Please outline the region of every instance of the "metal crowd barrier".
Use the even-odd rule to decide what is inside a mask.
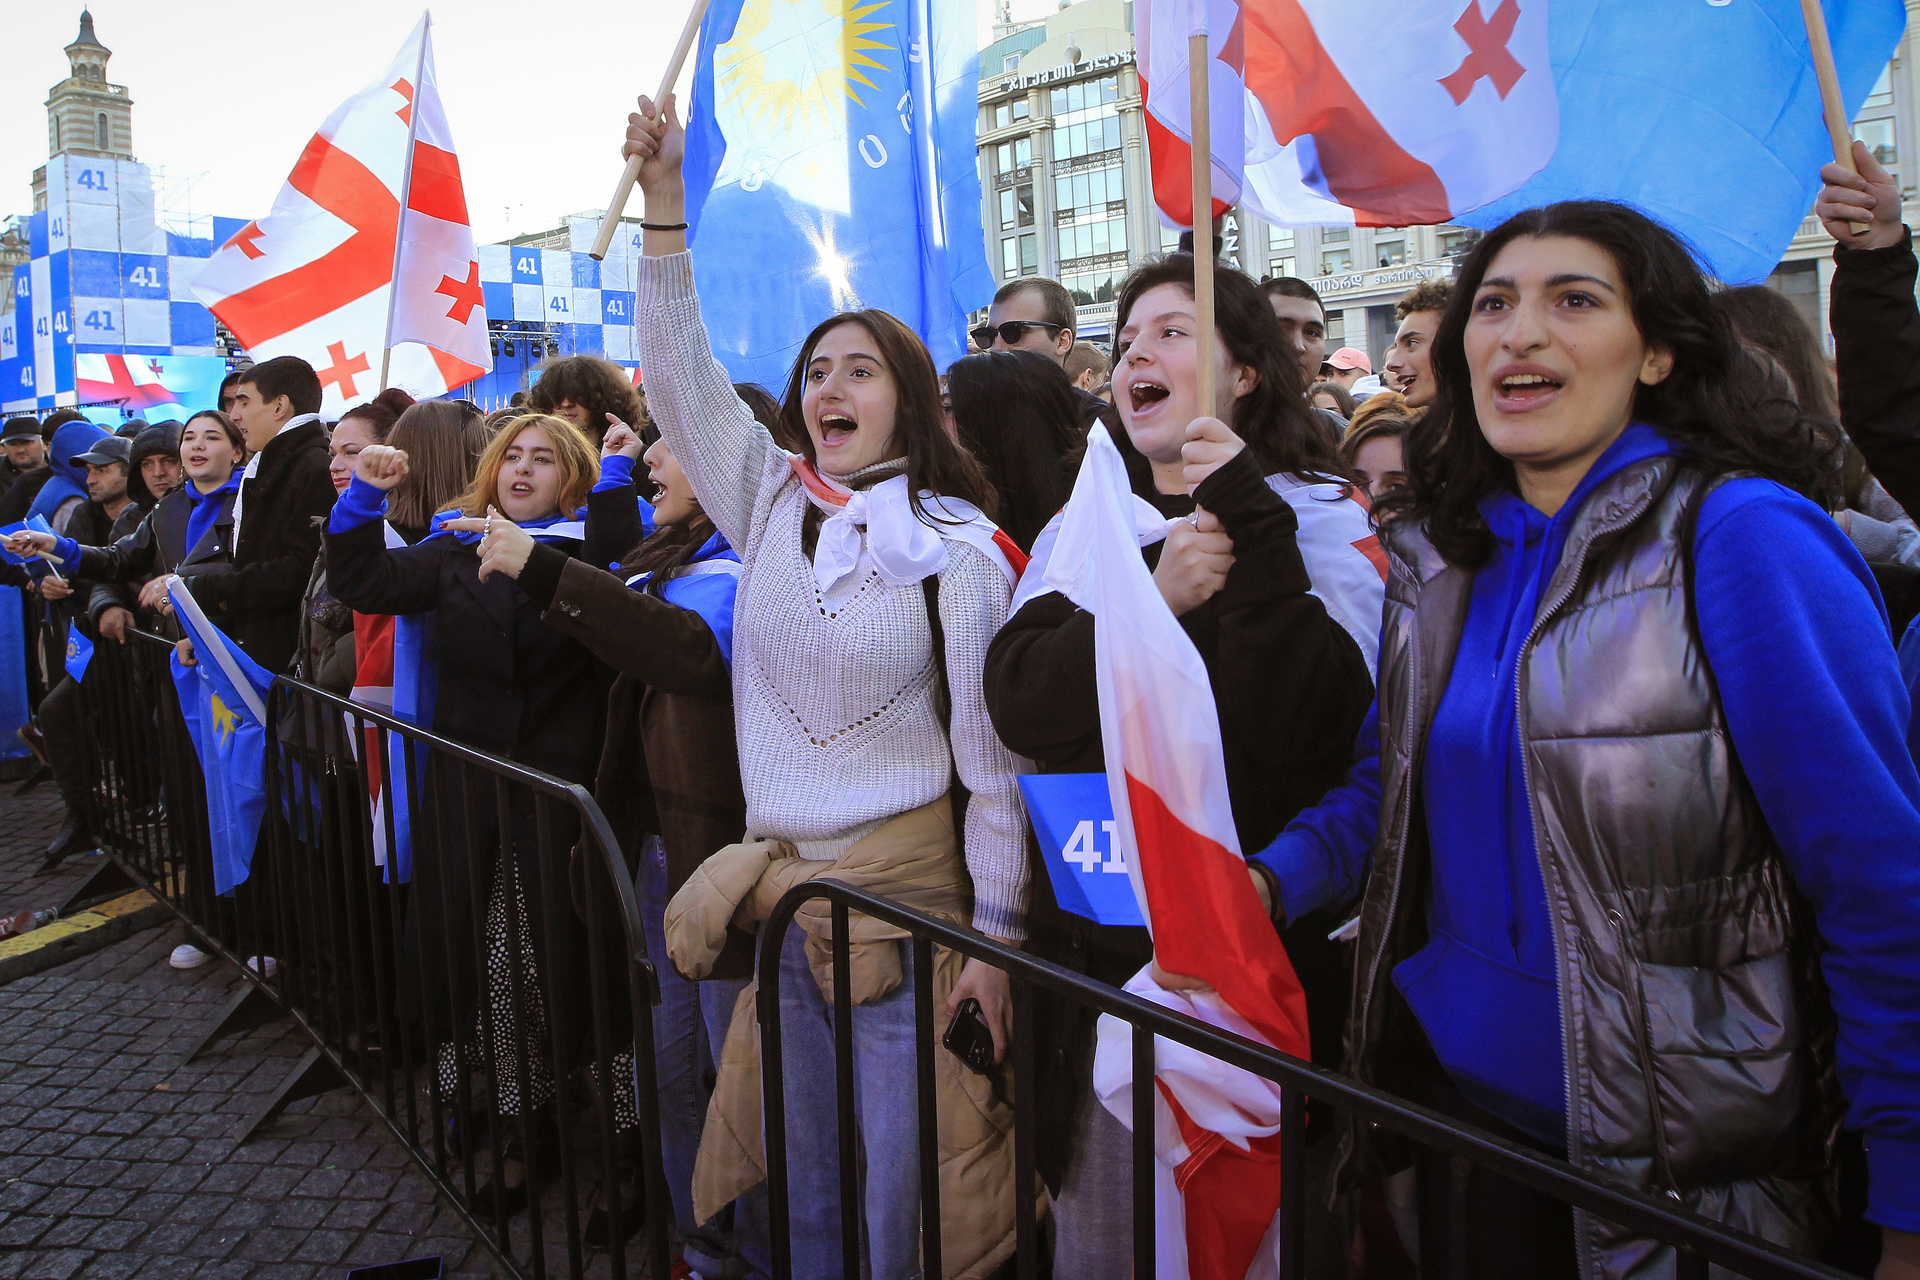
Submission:
[[[933,1055],[938,1051],[932,979],[935,944],[994,965],[1010,975],[1013,1033],[1009,1049],[1015,1123],[1016,1273],[1020,1280],[1037,1277],[1034,1019],[1034,989],[1124,1020],[1132,1027],[1132,1183],[1134,1280],[1152,1280],[1156,1270],[1152,1164],[1154,1039],[1158,1037],[1189,1046],[1283,1087],[1281,1280],[1305,1277],[1305,1102],[1312,1098],[1449,1156],[1456,1194],[1477,1167],[1678,1249],[1677,1280],[1707,1280],[1710,1266],[1754,1280],[1847,1280],[1845,1273],[1708,1220],[1680,1206],[1597,1180],[1564,1162],[1184,1015],[869,892],[825,878],[806,881],[785,894],[761,930],[757,997],[774,1268],[777,1280],[791,1280],[786,1115],[779,1001],[780,955],[797,909],[812,899],[827,899],[832,913],[835,1053],[843,1273],[859,1275],[859,1205],[848,940],[848,910],[876,918],[911,934],[916,1025],[920,1208],[923,1274],[942,1276]],[[1473,1280],[1481,1274],[1464,1233],[1455,1233],[1447,1280]]]
[[[130,631],[127,645],[100,641],[81,687],[93,778],[93,828],[110,858],[69,901],[73,906],[137,886],[168,904],[203,947],[238,967],[247,984],[186,1055],[188,1062],[223,1036],[289,1016],[314,1043],[280,1088],[235,1135],[242,1143],[292,1101],[350,1084],[503,1264],[526,1280],[669,1274],[669,1221],[655,1095],[652,1008],[658,1001],[631,876],[603,816],[585,789],[455,743],[340,697],[282,677],[270,693],[266,812],[248,876],[227,895],[215,894],[203,776],[179,708],[164,638]],[[509,1157],[524,1164],[526,1195],[487,1198],[482,1183],[501,1188]]]

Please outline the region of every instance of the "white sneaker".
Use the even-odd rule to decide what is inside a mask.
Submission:
[[[269,956],[248,958],[246,964],[247,968],[257,973],[262,973],[266,979],[271,980],[277,975],[279,963],[276,958]]]
[[[170,967],[181,970],[189,970],[201,967],[215,958],[212,954],[204,951],[191,944],[181,944],[172,951],[169,958]]]

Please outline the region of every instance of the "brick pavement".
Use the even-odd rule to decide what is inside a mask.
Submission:
[[[343,1090],[296,1105],[244,1147],[236,1147],[230,1133],[281,1080],[308,1043],[285,1021],[219,1043],[190,1066],[179,1066],[179,1057],[241,981],[231,968],[217,964],[183,974],[166,965],[175,930],[153,928],[57,969],[0,988],[0,1280],[188,1280],[307,1280],[368,1263],[439,1253],[458,1280],[492,1280],[496,1266],[355,1093]],[[60,810],[45,786],[22,799],[0,791],[0,904],[47,905],[65,894],[92,861],[75,859],[56,877],[32,876]]]

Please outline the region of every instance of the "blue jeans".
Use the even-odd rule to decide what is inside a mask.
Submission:
[[[662,1001],[653,1011],[654,1050],[663,1162],[676,1225],[689,1266],[709,1278],[745,1275],[734,1239],[765,1241],[764,1193],[756,1192],[760,1202],[757,1214],[742,1202],[729,1231],[725,1213],[706,1223],[694,1223],[691,1183],[709,1097],[709,1084],[737,999],[748,983],[743,980],[687,981],[671,967],[664,940],[664,915],[668,900],[665,851],[658,838],[650,836],[643,847],[639,899],[649,959],[657,973]],[[752,1252],[765,1253],[765,1244]]]
[[[863,1151],[864,1195],[864,1280],[909,1280],[920,1275],[917,1097],[914,1081],[915,1029],[911,948],[900,942],[903,982],[884,998],[853,1008],[853,1054],[856,1118]],[[832,1007],[813,977],[805,956],[806,932],[796,925],[788,931],[781,954],[780,1009],[785,1091],[788,1182],[793,1274],[797,1277],[841,1276],[840,1196]]]

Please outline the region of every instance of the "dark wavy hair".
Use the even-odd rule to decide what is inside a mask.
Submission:
[[[1030,549],[1035,537],[1064,504],[1072,488],[1074,472],[1066,463],[1083,445],[1086,430],[1079,402],[1064,370],[1050,358],[1032,351],[1012,350],[969,355],[952,364],[947,373],[954,420],[963,444],[982,463],[998,494],[1000,525],[1024,549]]]
[[[1673,370],[1660,384],[1636,386],[1631,415],[1658,428],[1674,445],[1682,464],[1709,478],[1749,471],[1774,480],[1830,508],[1838,479],[1828,463],[1838,439],[1826,426],[1774,392],[1779,384],[1755,378],[1727,316],[1713,302],[1707,277],[1689,247],[1668,228],[1628,206],[1604,201],[1569,201],[1520,212],[1483,237],[1463,261],[1433,344],[1434,398],[1405,438],[1408,485],[1381,500],[1378,519],[1425,521],[1428,539],[1449,563],[1468,568],[1483,566],[1491,551],[1491,536],[1478,507],[1485,497],[1514,485],[1514,466],[1488,443],[1478,422],[1463,337],[1488,266],[1516,238],[1561,236],[1582,239],[1607,253],[1619,272],[1633,319],[1645,343],[1672,353]]]
[[[1243,273],[1214,264],[1215,327],[1232,360],[1256,373],[1255,386],[1236,402],[1230,425],[1254,454],[1265,476],[1283,472],[1349,479],[1348,469],[1305,400],[1305,384],[1264,290]],[[1195,259],[1189,254],[1172,254],[1138,268],[1126,278],[1118,295],[1114,325],[1116,334],[1127,324],[1130,310],[1144,293],[1163,284],[1173,284],[1192,297],[1195,277]],[[1126,347],[1115,341],[1115,370],[1125,363]],[[1131,443],[1117,441],[1125,456]]]
[[[553,414],[564,400],[586,409],[588,420],[584,433],[598,446],[607,429],[606,414],[610,412],[639,435],[652,426],[642,390],[635,386],[626,368],[595,356],[570,356],[551,360],[542,365],[539,378],[528,393],[528,407],[541,413]]]
[[[809,333],[791,370],[781,407],[781,422],[785,435],[796,441],[809,463],[817,462],[813,440],[806,428],[803,406],[806,370],[820,341],[829,331],[849,323],[860,325],[873,337],[877,356],[892,375],[896,389],[895,428],[903,444],[911,503],[918,518],[931,525],[937,519],[924,509],[919,496],[921,490],[970,502],[991,517],[996,509],[993,491],[980,464],[946,431],[937,374],[928,350],[914,331],[889,313],[875,308],[838,313],[824,320]]]

